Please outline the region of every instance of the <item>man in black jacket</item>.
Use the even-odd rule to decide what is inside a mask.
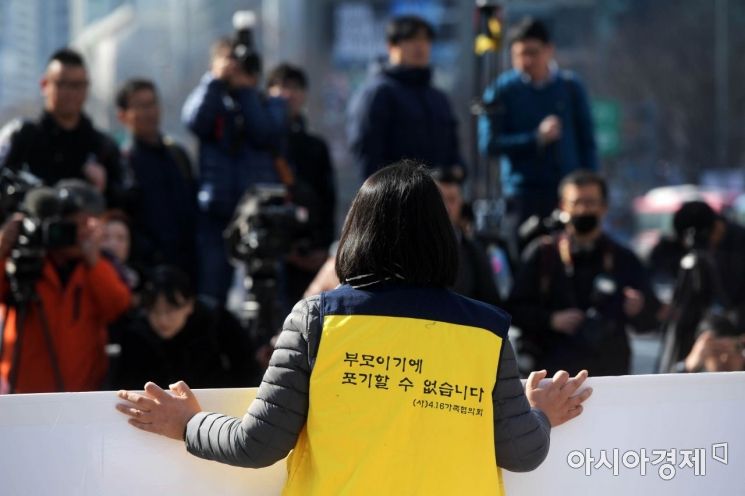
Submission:
[[[197,276],[196,237],[195,227],[197,214],[196,187],[191,163],[183,147],[163,136],[160,127],[160,104],[156,87],[151,80],[133,79],[126,82],[117,94],[116,102],[119,120],[124,124],[131,136],[124,150],[124,156],[128,172],[132,182],[128,209],[133,220],[133,261],[147,267],[167,263],[177,266],[195,280]]]
[[[287,159],[294,174],[294,181],[292,194],[294,202],[307,208],[309,212],[308,232],[296,243],[287,259],[286,272],[286,311],[289,312],[294,304],[303,297],[303,293],[327,258],[329,246],[337,237],[335,225],[336,190],[333,166],[327,143],[320,137],[308,132],[304,110],[307,94],[308,80],[302,68],[284,63],[271,70],[267,79],[268,95],[286,99],[290,118],[290,129],[287,138]]]
[[[394,19],[387,28],[388,62],[355,96],[350,104],[348,135],[350,145],[364,179],[384,166],[405,158],[415,160],[435,168],[454,168],[462,178],[466,169],[460,153],[457,132],[457,123],[446,94],[431,84],[432,74],[430,59],[434,30],[431,25],[422,19],[412,16],[404,16]]]
[[[531,356],[535,362],[532,367],[539,369],[546,368],[550,374],[560,369],[576,370],[587,369],[593,376],[629,374],[630,364],[630,348],[626,330],[628,324],[640,332],[657,326],[656,315],[659,305],[653,293],[643,266],[634,254],[602,231],[602,220],[607,211],[607,185],[601,177],[591,171],[581,170],[567,175],[559,185],[560,207],[569,220],[564,231],[556,235],[539,238],[526,248],[521,269],[515,282],[510,304],[514,325],[522,329],[521,351]]]
[[[44,98],[44,111],[37,122],[14,120],[0,131],[0,167],[8,167],[15,170],[26,168],[46,185],[53,185],[63,179],[73,178],[86,180],[104,194],[110,207],[121,202],[122,178],[118,148],[110,138],[96,129],[83,111],[89,85],[88,74],[82,57],[75,51],[66,48],[57,51],[51,56],[40,85]]]
[[[497,306],[504,307],[495,283],[493,270],[484,248],[471,234],[464,229],[462,212],[464,204],[461,181],[448,170],[438,169],[433,175],[437,185],[441,192],[446,209],[453,225],[458,243],[458,251],[459,263],[453,290],[462,295]]]

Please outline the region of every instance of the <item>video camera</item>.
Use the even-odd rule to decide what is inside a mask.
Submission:
[[[7,167],[4,167],[0,169],[0,220],[4,220],[12,213],[17,211],[27,192],[32,189],[41,185],[41,181],[34,175],[26,171],[15,171]]]
[[[617,321],[614,317],[614,303],[620,303],[622,299],[617,283],[610,275],[601,273],[596,276],[593,282],[590,298],[591,305],[585,312],[585,317],[577,332],[577,337],[592,349],[598,348],[603,342],[617,331]]]
[[[544,218],[534,215],[526,219],[518,228],[518,234],[521,246],[526,246],[533,240],[541,236],[550,235],[563,230],[569,221],[569,214],[556,208],[550,215]]]
[[[305,237],[308,225],[308,210],[289,202],[287,192],[283,185],[256,185],[243,196],[238,205],[234,216],[224,233],[231,259],[245,263],[246,276],[243,282],[248,296],[243,303],[241,313],[248,327],[251,338],[257,346],[267,344],[276,331],[280,316],[280,310],[278,302],[278,273],[281,259],[291,251],[299,239]]]
[[[2,192],[2,204],[3,214],[9,215],[15,211],[24,214],[17,241],[6,262],[6,273],[9,280],[12,295],[15,303],[20,304],[25,303],[33,291],[33,285],[41,274],[47,250],[74,246],[77,242],[77,224],[63,218],[65,199],[59,190],[39,185],[39,179],[27,172],[16,172],[6,168],[0,170],[0,192]]]
[[[249,275],[257,275],[269,269],[270,264],[290,252],[295,241],[306,234],[308,222],[308,210],[287,201],[287,189],[282,185],[257,185],[244,195],[239,203],[234,216],[225,232],[225,237],[228,242],[231,258],[247,264]]]
[[[261,73],[262,69],[262,61],[254,42],[253,31],[256,24],[256,17],[254,12],[246,10],[247,11],[238,11],[234,13],[232,20],[234,31],[232,47],[232,55],[246,74],[256,75]]]

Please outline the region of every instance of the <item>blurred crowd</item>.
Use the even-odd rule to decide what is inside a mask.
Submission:
[[[252,44],[239,36],[215,41],[209,67],[183,105],[182,121],[199,143],[197,160],[161,130],[160,90],[152,80],[141,78],[124,81],[113,103],[129,137],[121,147],[92,123],[83,110],[90,82],[84,59],[69,47],[52,54],[41,81],[44,108],[37,119],[8,122],[0,132],[0,220],[0,316],[2,323],[0,390],[6,393],[139,388],[149,379],[162,385],[184,380],[193,387],[257,386],[271,353],[272,339],[292,305],[303,297],[337,286],[334,259],[336,192],[333,163],[324,139],[308,131],[305,103],[309,82],[302,68],[283,63],[265,72]],[[430,55],[435,32],[427,22],[411,15],[392,19],[385,33],[389,57],[355,95],[348,109],[348,144],[362,179],[389,164],[406,158],[430,166],[457,235],[460,266],[454,291],[508,310],[522,370],[588,370],[592,376],[630,373],[630,333],[661,333],[664,344],[657,368],[661,372],[745,370],[745,231],[701,201],[687,202],[674,217],[674,236],[664,238],[644,261],[603,229],[608,208],[608,186],[599,169],[588,96],[577,75],[556,65],[550,33],[540,21],[525,18],[508,33],[512,66],[485,90],[478,136],[481,153],[501,163],[501,219],[499,232],[477,232],[472,209],[463,194],[470,170],[459,149],[458,125],[447,95],[433,85]],[[238,279],[245,294],[241,312],[226,308],[228,293]],[[671,298],[662,298],[656,289],[664,281],[673,288]]]

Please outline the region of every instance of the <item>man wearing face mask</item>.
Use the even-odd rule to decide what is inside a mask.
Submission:
[[[603,232],[602,222],[607,210],[607,184],[598,174],[581,169],[568,175],[561,181],[558,192],[560,209],[567,223],[565,229],[558,234],[537,239],[526,248],[521,269],[516,280],[511,299],[513,323],[522,330],[522,350],[536,362],[531,367],[544,368],[551,373],[562,368],[578,371],[585,368],[596,376],[629,374],[630,348],[626,330],[628,324],[639,332],[656,327],[656,315],[659,305],[652,292],[645,269],[633,253]]]
[[[108,365],[105,347],[107,337],[106,326],[115,320],[130,307],[131,297],[129,290],[109,261],[100,254],[102,231],[98,217],[105,207],[103,197],[94,187],[79,179],[62,180],[55,188],[42,187],[29,191],[24,199],[23,214],[15,214],[0,230],[0,315],[5,319],[0,356],[0,391],[18,393],[66,392],[98,390],[103,384]],[[28,227],[34,223],[47,226],[47,247],[38,263],[29,252],[25,257],[19,257],[21,243],[36,250],[39,243],[27,242],[34,230]],[[16,291],[19,286],[29,288],[32,292]]]

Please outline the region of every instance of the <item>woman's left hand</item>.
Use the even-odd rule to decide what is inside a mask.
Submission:
[[[117,396],[127,402],[117,404],[115,409],[131,417],[128,422],[133,426],[145,431],[162,435],[177,440],[183,440],[187,423],[195,414],[201,411],[199,403],[191,390],[182,380],[169,386],[170,392],[165,391],[153,382],[145,383],[144,394],[123,390],[117,391]]]

